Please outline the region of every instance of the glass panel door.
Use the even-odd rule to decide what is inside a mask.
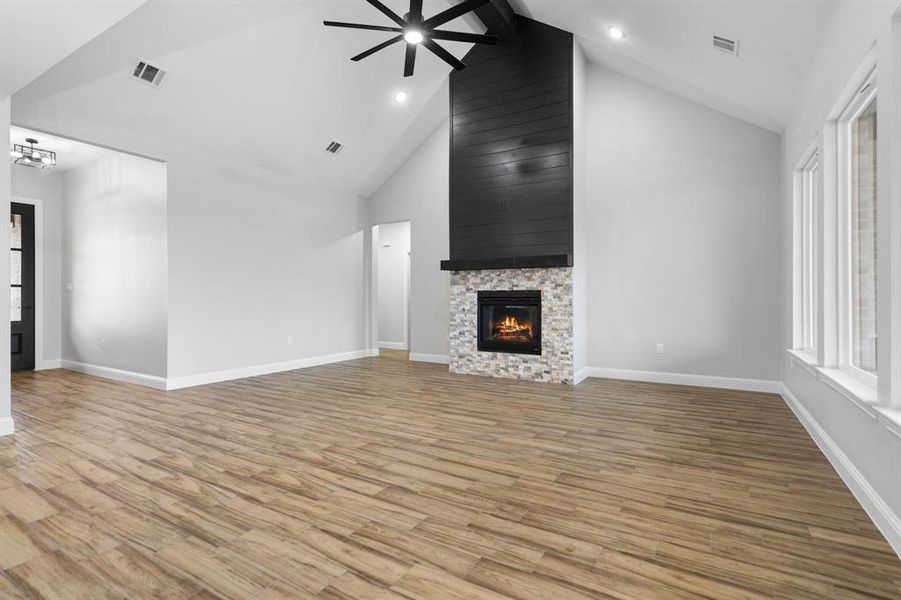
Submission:
[[[11,369],[16,370],[34,368],[35,364],[35,251],[34,206],[20,203],[11,203],[11,211],[9,224],[10,236],[9,260],[10,264],[10,295]]]

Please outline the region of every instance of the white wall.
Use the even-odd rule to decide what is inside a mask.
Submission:
[[[588,71],[588,117],[589,329],[589,365],[594,367],[770,380],[778,379],[779,319],[779,135],[616,73],[592,65]],[[656,353],[657,343],[664,344],[664,354]]]
[[[123,154],[116,154],[63,173],[63,277],[65,293],[63,298],[62,343],[63,360],[161,377],[166,376],[167,286],[166,210],[166,166],[161,163]]]
[[[36,355],[36,368],[56,366],[61,356],[62,280],[62,260],[61,256],[63,203],[62,198],[62,174],[52,169],[38,169],[19,166],[12,168],[11,180],[13,200],[20,199],[40,201],[43,222],[42,241],[43,248],[36,248],[36,252],[43,252],[43,345],[42,356]]]
[[[896,17],[893,32],[892,14],[899,9],[899,2],[857,2],[850,0],[838,4],[819,51],[806,78],[783,137],[781,224],[781,361],[782,378],[800,414],[809,416],[807,426],[820,436],[820,443],[862,504],[899,554],[901,554],[901,415],[889,420],[888,413],[856,403],[835,390],[813,370],[793,361],[785,350],[792,347],[792,315],[793,265],[792,246],[793,170],[814,141],[823,146],[825,125],[868,53],[876,49],[878,98],[878,160],[880,167],[878,187],[879,282],[877,303],[879,346],[879,401],[885,406],[898,403],[901,392],[901,247],[901,167],[901,38],[901,24]],[[822,294],[819,299],[821,309],[830,300]]]
[[[378,225],[378,259],[377,263],[378,279],[378,341],[380,347],[400,349],[407,349],[407,323],[408,307],[407,303],[408,277],[408,254],[410,250],[410,222],[398,222]]]
[[[399,221],[411,221],[411,241],[410,344],[411,358],[425,358],[448,357],[449,289],[449,273],[440,270],[440,261],[448,258],[449,238],[448,209],[449,195],[449,127],[446,119],[407,160],[392,174],[371,199],[371,224]]]

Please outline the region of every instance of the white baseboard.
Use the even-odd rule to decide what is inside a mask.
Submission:
[[[63,359],[60,363],[61,368],[123,382],[141,385],[161,390],[166,390],[167,378],[102,366],[72,361]]]
[[[300,369],[321,365],[351,360],[378,355],[377,349],[365,349],[362,350],[318,356],[281,362],[250,366],[233,369],[172,378],[168,379],[166,389],[173,390],[219,382]]]
[[[37,361],[34,370],[37,371],[57,369],[61,368],[62,359],[52,359],[50,360]]]
[[[583,381],[585,379],[589,377],[589,368],[586,367],[580,370],[575,373],[574,378],[573,384],[576,385]]]
[[[402,342],[398,342],[378,341],[378,347],[380,348],[402,350],[407,350],[407,344]]]
[[[444,364],[449,364],[450,360],[448,355],[415,353],[411,352],[409,358],[410,361]]]
[[[4,418],[0,418],[0,437],[13,434],[14,432],[14,420],[10,417],[6,417]]]
[[[141,385],[161,390],[172,390],[278,372],[288,371],[326,364],[379,355],[379,350],[375,348],[327,355],[220,371],[185,376],[168,379],[161,377],[95,365],[66,360],[59,361],[58,367],[114,380]],[[42,368],[58,368],[53,366],[42,366]],[[43,361],[48,364],[54,361]]]
[[[780,392],[784,400],[861,505],[870,518],[901,559],[901,519],[881,497],[850,459],[785,385],[781,385]]]
[[[646,382],[718,388],[746,391],[778,393],[782,390],[780,381],[689,374],[630,370],[593,367],[586,367],[577,375],[576,382],[587,377],[617,379]]]

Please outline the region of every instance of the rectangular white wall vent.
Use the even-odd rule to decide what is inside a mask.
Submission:
[[[716,35],[712,35],[712,44],[714,48],[726,54],[737,56],[738,52],[739,42],[731,39]]]
[[[139,59],[135,64],[131,76],[137,80],[155,87],[159,87],[167,72],[159,67],[150,64],[145,61]]]
[[[337,154],[344,146],[342,143],[335,141],[330,142],[326,148],[326,152],[333,154]]]

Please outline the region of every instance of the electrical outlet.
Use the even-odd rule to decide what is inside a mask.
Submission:
[[[67,283],[66,284],[66,290],[72,292],[74,289],[73,283],[69,282]]]
[[[107,348],[107,342],[106,338],[101,338],[100,343],[100,347],[102,350],[106,350]]]
[[[657,343],[656,346],[656,353],[659,354],[663,354],[664,352],[664,344],[662,343]]]
[[[290,345],[294,345],[294,337],[293,335],[289,335],[287,338],[287,344]]]

